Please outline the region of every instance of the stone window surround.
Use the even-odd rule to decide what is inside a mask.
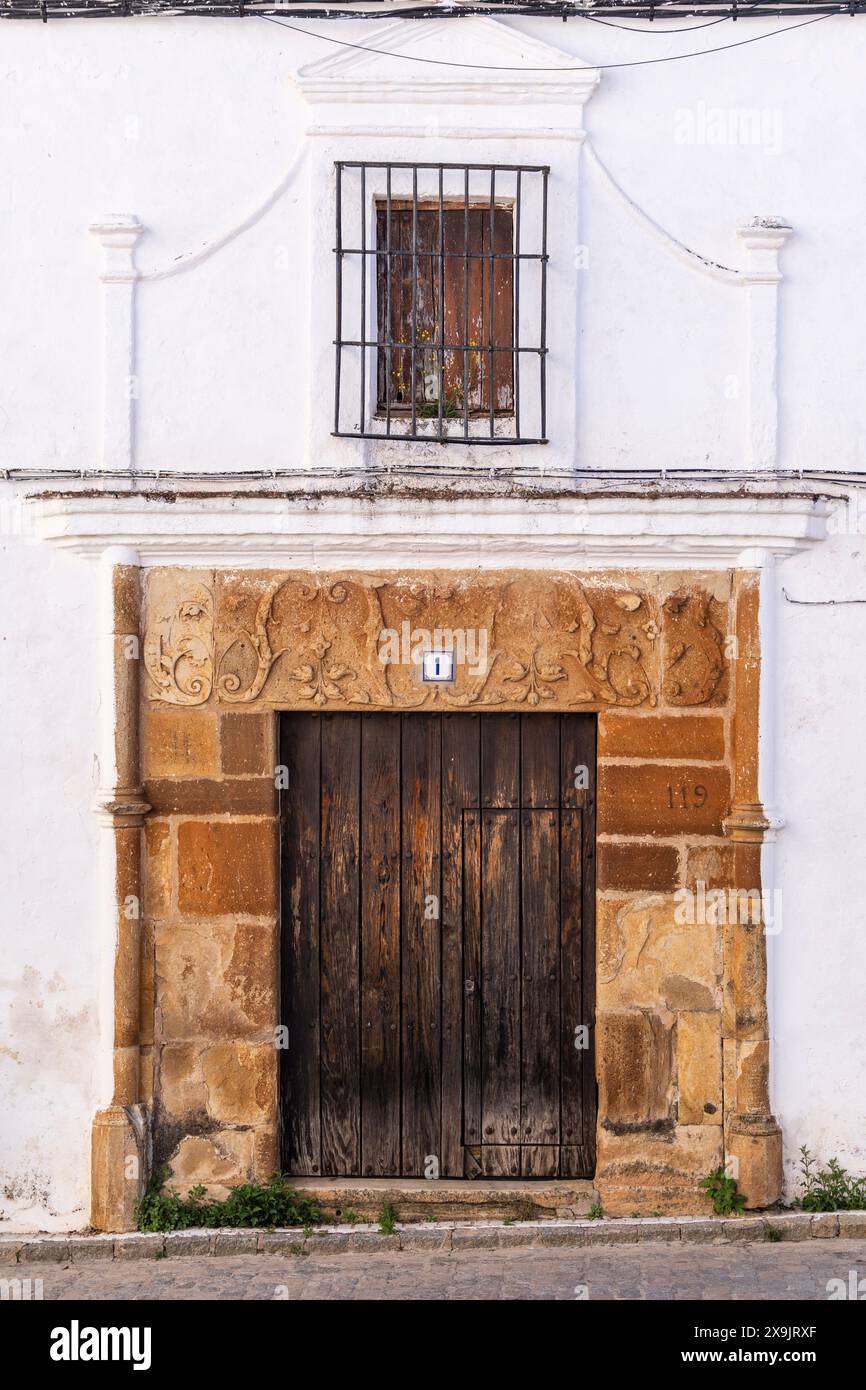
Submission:
[[[466,709],[582,709],[599,711],[598,1076],[600,1090],[598,1187],[609,1212],[697,1210],[696,1180],[725,1157],[734,1157],[750,1206],[764,1206],[780,1194],[781,1133],[770,1111],[765,942],[762,929],[727,925],[712,945],[720,963],[710,1009],[706,981],[667,981],[668,995],[647,1001],[648,976],[629,966],[630,936],[639,933],[665,956],[665,892],[706,872],[733,886],[757,888],[761,880],[761,843],[770,824],[759,801],[757,756],[760,700],[759,572],[734,568],[727,572],[500,572],[330,576],[331,583],[354,585],[366,603],[374,585],[447,592],[460,579],[463,612],[477,623],[497,583],[522,599],[512,613],[498,612],[499,667],[514,677],[514,699],[502,703],[500,689],[455,692]],[[275,709],[407,708],[416,694],[398,681],[376,700],[347,701],[346,678],[334,678],[330,694],[321,676],[275,654],[287,620],[279,597],[288,585],[306,584],[313,603],[324,604],[321,574],[152,570],[146,573],[147,610],[141,622],[141,573],[135,564],[112,566],[111,618],[115,699],[115,788],[102,804],[113,829],[115,886],[114,1083],[112,1103],[97,1114],[93,1125],[92,1222],[101,1229],[126,1229],[151,1159],[150,1055],[153,1008],[148,991],[148,920],[128,915],[128,902],[148,901],[141,827],[168,820],[176,852],[180,827],[219,818],[225,762],[206,790],[188,776],[142,779],[138,748],[153,763],[153,718],[220,721],[220,760],[249,717],[273,726]],[[716,778],[726,814],[693,844],[645,819],[663,780],[671,775],[666,741],[675,738],[707,780]],[[558,679],[547,658],[526,651],[530,611],[552,614],[553,641],[567,639],[562,616],[576,617]],[[258,1129],[248,1170],[263,1178],[276,1161],[276,1068],[274,1055],[271,1121]],[[623,617],[630,643],[637,631],[635,613],[646,630],[638,640],[647,689],[613,650],[621,637],[604,632]],[[276,924],[276,867],[272,810],[249,821],[250,803],[239,824],[260,826],[259,847],[274,866],[272,913]],[[338,661],[368,681],[382,675],[356,658],[370,647],[354,615],[354,663]],[[674,654],[683,641],[697,650],[709,636],[710,653],[687,658],[685,683],[670,675]],[[737,637],[737,658],[713,669],[713,632]],[[718,1039],[718,1098],[699,1106]],[[180,577],[186,600],[151,603],[161,584]],[[663,761],[634,762],[644,729]],[[140,635],[142,662],[127,659],[125,639]],[[262,778],[230,774],[256,798]],[[253,643],[240,653],[236,643],[242,630]],[[173,633],[167,619],[182,613],[182,626]],[[211,580],[215,604],[201,601]],[[226,669],[226,655],[234,648],[236,669]],[[229,1098],[222,1112],[234,1125]],[[207,623],[217,631],[209,646]]]

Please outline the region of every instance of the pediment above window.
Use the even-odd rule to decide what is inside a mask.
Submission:
[[[350,103],[433,104],[465,105],[531,103],[535,106],[582,106],[599,82],[599,70],[577,56],[529,37],[493,19],[476,16],[456,19],[397,20],[363,33],[363,48],[342,48],[300,69],[294,80],[310,104]]]

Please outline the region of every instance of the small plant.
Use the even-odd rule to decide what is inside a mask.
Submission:
[[[292,1188],[284,1175],[276,1173],[264,1184],[246,1184],[235,1188],[224,1201],[208,1200],[204,1186],[198,1185],[190,1189],[185,1200],[174,1190],[162,1191],[166,1169],[154,1175],[147,1191],[136,1204],[135,1215],[138,1230],[144,1232],[167,1232],[199,1227],[214,1228],[222,1227],[245,1228],[308,1226],[321,1221],[321,1213],[318,1203]]]
[[[779,1242],[783,1239],[783,1232],[779,1227],[767,1224],[764,1230],[764,1240],[774,1243]]]
[[[700,1181],[699,1186],[703,1188],[712,1202],[714,1213],[720,1216],[742,1215],[745,1206],[745,1195],[737,1192],[737,1182],[725,1173],[724,1168],[720,1166]]]
[[[853,1178],[838,1162],[837,1158],[831,1158],[826,1168],[821,1168],[807,1146],[803,1145],[800,1150],[802,1194],[797,1203],[806,1212],[822,1212],[844,1210],[857,1210],[866,1208],[866,1178]]]
[[[593,1203],[590,1207],[588,1213],[588,1218],[591,1220],[595,1220],[602,1219],[604,1215],[603,1208],[600,1203]]]
[[[390,1201],[386,1200],[382,1206],[379,1217],[379,1230],[381,1234],[388,1235],[392,1235],[396,1233],[397,1212]]]
[[[345,1224],[353,1225],[358,1224],[361,1220],[361,1216],[352,1208],[342,1210],[341,1219]]]
[[[526,1201],[518,1202],[513,1209],[512,1216],[512,1221],[523,1222],[527,1222],[533,1220],[534,1216],[534,1209],[533,1204],[527,1200]]]

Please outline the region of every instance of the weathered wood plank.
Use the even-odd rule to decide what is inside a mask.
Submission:
[[[481,1059],[482,1037],[481,944],[481,812],[474,810],[464,812],[463,847],[463,1137],[465,1145],[479,1145],[481,1141]]]
[[[560,1150],[558,1145],[523,1145],[520,1150],[521,1164],[521,1176],[529,1178],[556,1178],[559,1174],[559,1160]]]
[[[520,840],[519,812],[482,811],[482,1144],[516,1145],[519,1137],[520,1113]]]
[[[481,722],[481,805],[485,808],[515,808],[519,806],[520,786],[520,716],[516,714],[484,715]]]
[[[583,1128],[582,1143],[590,1155],[591,1170],[595,1163],[597,1096],[595,1036],[595,902],[596,882],[595,859],[597,784],[597,721],[591,715],[563,715],[562,720],[563,740],[562,767],[589,767],[589,787],[582,791],[575,791],[575,805],[582,805],[581,862],[581,922],[580,937],[582,1012],[589,1031],[589,1048],[582,1054]],[[572,762],[566,761],[566,744]]]
[[[391,1176],[400,1173],[400,750],[400,716],[373,713],[360,717],[361,751],[360,867],[361,1001],[361,1163],[364,1176]]]
[[[553,811],[522,811],[521,816],[522,971],[521,992],[521,1103],[520,1138],[522,1144],[554,1145],[560,1140],[560,918],[559,812]]]
[[[482,1176],[490,1178],[512,1178],[520,1175],[520,1150],[518,1146],[513,1146],[491,1144],[481,1146],[481,1168]]]
[[[561,837],[561,1044],[560,1050],[562,1143],[573,1146],[582,1144],[584,1136],[584,1099],[583,1076],[589,1049],[590,1034],[583,1001],[582,911],[582,810],[567,809],[562,812]]]
[[[592,1178],[595,1174],[595,1151],[594,1146],[585,1146],[562,1146],[559,1151],[560,1163],[559,1177],[564,1178]]]
[[[555,714],[534,714],[521,718],[521,807],[526,808],[559,808],[561,790],[560,761],[559,716]]]
[[[442,1134],[440,1168],[442,1176],[462,1176],[464,1167],[463,1144],[463,1007],[464,981],[463,935],[463,809],[478,805],[480,736],[478,715],[448,714],[441,718],[442,758],[442,893],[441,916],[442,1003]]]
[[[358,908],[360,725],[353,715],[325,715],[321,717],[322,734],[321,881],[321,1051],[322,1170],[329,1176],[357,1175],[360,1170],[360,1105]]]
[[[281,995],[280,1020],[287,1030],[287,1047],[279,1051],[280,1062],[283,1168],[292,1175],[318,1175],[321,1170],[320,1119],[319,953],[320,741],[321,722],[316,716],[282,715],[280,737],[280,761],[288,770],[288,790],[283,793],[281,807],[281,879],[283,908],[281,930]]]
[[[424,1176],[427,1158],[441,1159],[441,987],[440,932],[441,916],[441,850],[440,827],[441,795],[441,737],[439,716],[411,715],[402,717],[402,934],[403,1064],[402,1088],[403,1104],[402,1168],[403,1176]]]

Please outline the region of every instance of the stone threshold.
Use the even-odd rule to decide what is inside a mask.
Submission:
[[[587,1216],[601,1198],[590,1179],[516,1180],[393,1178],[293,1178],[292,1186],[318,1203],[323,1217],[329,1224],[344,1224],[344,1214],[352,1214],[362,1221],[377,1223],[383,1204],[389,1201],[403,1222],[502,1221],[523,1222],[545,1219],[576,1220]]]
[[[506,1223],[501,1221],[398,1224],[394,1235],[383,1235],[373,1223],[273,1230],[193,1230],[163,1234],[71,1235],[0,1235],[0,1265],[44,1263],[80,1264],[96,1260],[124,1260],[265,1254],[292,1256],[354,1252],[413,1251],[446,1253],[469,1249],[576,1247],[653,1242],[697,1244],[762,1242],[771,1240],[798,1241],[833,1238],[866,1239],[866,1211],[830,1213],[784,1213],[735,1218],[698,1217],[601,1219],[580,1221],[548,1220]]]

